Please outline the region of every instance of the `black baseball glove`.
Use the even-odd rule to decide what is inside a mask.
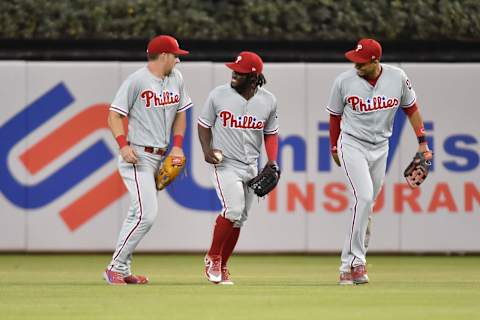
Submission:
[[[247,184],[254,192],[258,197],[263,197],[273,190],[276,186],[280,178],[280,171],[276,163],[272,162],[268,162],[259,174],[248,182]]]
[[[412,189],[414,189],[418,187],[424,182],[428,175],[431,164],[431,162],[433,155],[431,151],[424,152],[417,152],[414,157],[412,161],[404,171],[404,176],[407,182]]]

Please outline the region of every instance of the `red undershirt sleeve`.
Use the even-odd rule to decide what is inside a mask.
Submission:
[[[264,135],[264,139],[267,156],[269,161],[277,161],[278,153],[278,145],[279,143],[278,134],[272,134],[268,135]]]
[[[340,126],[341,120],[341,116],[334,115],[330,114],[330,119],[329,124],[330,124],[329,128],[330,136],[330,143],[331,151],[333,152],[337,152],[337,142],[341,131]]]
[[[418,107],[416,103],[413,104],[413,105],[407,108],[402,108],[402,111],[409,117],[418,110]]]

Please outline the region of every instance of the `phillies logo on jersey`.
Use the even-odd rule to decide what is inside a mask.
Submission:
[[[363,112],[365,113],[380,110],[393,108],[399,105],[399,100],[396,98],[388,98],[384,96],[376,96],[369,98],[365,100],[363,98],[353,95],[355,96],[348,96],[346,100],[352,107],[354,111]]]
[[[247,129],[260,130],[264,128],[264,121],[260,120],[257,120],[255,116],[250,115],[246,115],[236,116],[232,112],[228,111],[221,111],[219,115],[223,122],[223,127],[229,127],[237,129]]]
[[[148,89],[141,92],[141,96],[142,100],[145,100],[145,106],[146,108],[150,108],[151,106],[158,107],[164,106],[166,105],[175,104],[179,102],[180,98],[178,94],[164,90],[162,96],[160,97],[152,90]]]

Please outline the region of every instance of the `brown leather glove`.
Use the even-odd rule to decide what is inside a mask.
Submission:
[[[184,156],[174,156],[168,155],[165,159],[156,177],[156,182],[157,190],[162,190],[172,182],[180,173],[185,167],[186,159]]]

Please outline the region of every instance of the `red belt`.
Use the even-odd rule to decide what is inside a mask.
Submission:
[[[144,149],[145,152],[164,156],[166,152],[166,149],[157,148],[153,147],[145,146]]]

